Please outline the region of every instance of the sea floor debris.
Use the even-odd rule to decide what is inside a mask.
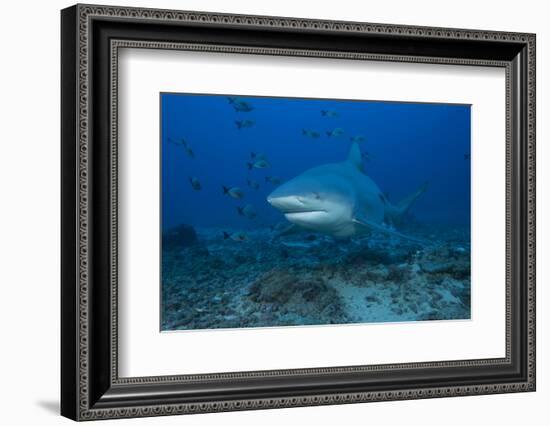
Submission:
[[[196,238],[191,237],[192,244],[163,246],[162,267],[162,330],[176,330],[261,327],[463,319],[470,319],[470,232],[469,227],[423,226],[416,225],[409,231],[428,243],[422,244],[375,233],[358,239],[341,241],[315,234],[303,233],[277,239],[269,228],[247,231],[245,242],[222,238],[224,232],[232,233],[241,231],[215,228],[195,228]],[[185,231],[185,241],[193,233],[187,228],[179,228]]]

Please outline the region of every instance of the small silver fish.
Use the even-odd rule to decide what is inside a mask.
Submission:
[[[302,135],[313,138],[315,138],[315,139],[320,137],[320,133],[316,131],[309,129],[302,129]]]
[[[260,160],[253,162],[247,162],[247,166],[249,170],[254,169],[252,168],[259,169],[263,169],[268,168],[271,166],[270,165],[266,160],[260,159]]]
[[[251,158],[257,161],[258,160],[263,160],[267,161],[267,158],[265,154],[261,153],[259,153],[251,152],[250,155]]]
[[[236,187],[229,188],[225,186],[222,186],[224,195],[227,195],[235,199],[240,199],[244,197],[244,193],[240,188]]]
[[[339,115],[336,111],[332,110],[321,110],[321,115],[327,117],[338,117]]]
[[[359,135],[350,137],[351,142],[356,142],[360,143],[365,141],[367,139],[363,135]]]
[[[187,143],[184,138],[174,139],[173,139],[169,137],[168,140],[170,142],[176,145],[180,146],[187,147]]]
[[[170,142],[178,146],[179,146],[183,147],[187,155],[191,158],[195,158],[195,156],[194,152],[185,139],[183,138],[176,139],[168,138],[169,142]]]
[[[255,121],[253,120],[236,120],[235,123],[238,129],[240,130],[244,128],[249,128],[254,126],[255,125]]]
[[[257,214],[254,208],[251,204],[247,204],[246,206],[242,207],[237,207],[237,211],[239,215],[245,216],[247,218],[252,220],[252,219],[256,218]]]
[[[338,137],[343,135],[344,134],[344,130],[341,128],[336,128],[331,131],[328,131],[326,132],[327,136],[332,137]]]
[[[235,111],[240,112],[249,112],[253,110],[254,108],[247,103],[242,101],[234,105],[234,107]]]
[[[202,188],[200,181],[195,177],[191,177],[190,176],[189,181],[193,189],[197,191],[201,190]]]
[[[228,101],[233,107],[237,112],[249,112],[253,110],[254,109],[250,104],[235,97],[227,97]]]
[[[241,242],[248,240],[248,236],[245,234],[241,232],[230,233],[223,231],[223,236],[224,240],[226,239],[230,239],[234,241]]]
[[[273,176],[266,176],[265,179],[266,182],[269,182],[275,185],[279,185],[282,181],[279,177]]]
[[[269,225],[269,228],[271,232],[278,231],[282,231],[288,228],[288,224],[287,223],[279,222],[274,225]]]
[[[260,186],[261,185],[257,182],[253,180],[249,179],[247,179],[247,182],[248,186],[255,190],[258,190]]]
[[[363,152],[362,151],[361,156],[365,161],[370,162],[372,159],[373,158],[372,155],[367,152]]]
[[[194,152],[190,147],[186,145],[184,149],[185,149],[186,154],[191,158],[195,158],[195,156]]]

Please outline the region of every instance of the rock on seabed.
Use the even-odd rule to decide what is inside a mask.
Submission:
[[[163,250],[180,249],[196,245],[198,241],[197,235],[195,230],[191,225],[182,224],[163,232],[162,239],[162,246]]]

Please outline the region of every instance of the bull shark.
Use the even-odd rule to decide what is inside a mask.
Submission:
[[[427,188],[427,181],[414,192],[395,205],[390,202],[375,182],[364,173],[359,143],[353,142],[346,161],[322,165],[309,169],[275,189],[267,198],[267,202],[283,213],[285,217],[292,225],[280,234],[284,235],[302,230],[317,232],[341,239],[362,235],[374,230],[418,242],[423,242],[415,238],[399,233],[393,226]]]

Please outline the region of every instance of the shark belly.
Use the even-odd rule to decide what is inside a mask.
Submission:
[[[285,218],[290,222],[308,231],[321,233],[327,235],[337,238],[346,238],[351,237],[356,234],[356,228],[355,224],[351,219],[351,217],[341,218],[336,217],[330,213],[323,211],[313,211],[309,212],[286,213]]]
[[[347,222],[342,224],[331,231],[330,235],[335,238],[349,238],[354,236],[357,235],[357,228],[353,222]]]

